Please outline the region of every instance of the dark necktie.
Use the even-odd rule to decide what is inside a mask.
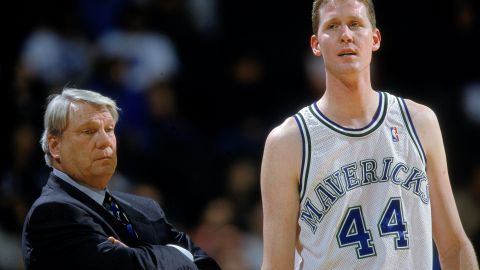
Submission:
[[[135,238],[139,238],[128,218],[126,214],[120,206],[112,196],[107,192],[105,194],[105,198],[103,204],[104,207],[120,222],[121,222],[131,236]]]

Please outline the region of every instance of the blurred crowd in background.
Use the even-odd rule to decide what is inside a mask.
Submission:
[[[152,197],[160,202],[171,222],[186,232],[226,270],[260,270],[262,254],[262,213],[259,182],[263,146],[268,132],[286,118],[320,97],[325,87],[322,60],[311,55],[309,44],[311,29],[311,1],[130,0],[50,0],[38,1],[16,0],[3,10],[13,18],[3,22],[0,70],[0,85],[2,90],[1,119],[3,145],[0,166],[0,269],[22,269],[20,242],[22,225],[27,210],[39,194],[49,175],[38,141],[43,128],[42,117],[47,96],[68,87],[94,90],[115,99],[121,109],[119,122],[116,129],[119,163],[109,188]],[[444,1],[425,0],[416,2],[375,1],[378,26],[382,34],[382,47],[373,60],[373,87],[429,105],[436,112],[442,128],[452,184],[465,229],[480,255],[480,76],[479,62],[480,10],[478,0],[454,0]]]

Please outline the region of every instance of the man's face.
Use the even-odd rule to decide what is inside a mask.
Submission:
[[[311,39],[311,44],[314,54],[318,56],[323,55],[326,68],[330,73],[337,74],[346,74],[357,73],[368,68],[371,61],[372,51],[378,50],[380,43],[380,33],[377,29],[373,29],[367,15],[367,9],[364,4],[355,0],[332,0],[320,8],[320,20],[317,35],[313,35]]]
[[[95,188],[104,189],[108,183],[115,170],[117,162],[116,149],[116,139],[114,131],[115,122],[110,112],[105,107],[97,106],[82,102],[73,102],[70,107],[67,127],[60,138],[53,137],[49,138],[50,151],[55,160],[54,165],[74,179],[87,184]]]

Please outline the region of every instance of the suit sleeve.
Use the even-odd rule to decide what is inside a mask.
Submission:
[[[109,242],[103,228],[84,210],[72,205],[61,203],[49,203],[37,206],[33,211],[25,224],[23,246],[26,269],[153,269],[197,269],[196,265],[174,248],[162,245],[145,244],[133,247],[123,247]]]
[[[200,270],[220,270],[220,268],[214,259],[208,256],[207,253],[193,243],[191,239],[186,233],[179,231],[170,224],[166,218],[164,213],[160,206],[159,206],[157,202],[153,201],[156,207],[161,213],[164,217],[166,224],[169,229],[169,237],[171,240],[170,244],[174,244],[182,247],[188,250],[192,254],[194,258],[194,262]]]

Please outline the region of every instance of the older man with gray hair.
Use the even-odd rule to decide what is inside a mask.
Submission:
[[[113,100],[92,91],[77,89],[64,89],[62,93],[51,96],[45,113],[44,124],[45,128],[41,140],[46,162],[52,169],[52,173],[40,196],[32,206],[25,221],[22,237],[22,247],[26,269],[220,269],[216,262],[198,247],[194,245],[187,234],[178,231],[169,224],[164,213],[157,202],[146,198],[119,192],[111,192],[107,187],[117,165],[115,126],[118,120],[118,107]]]

